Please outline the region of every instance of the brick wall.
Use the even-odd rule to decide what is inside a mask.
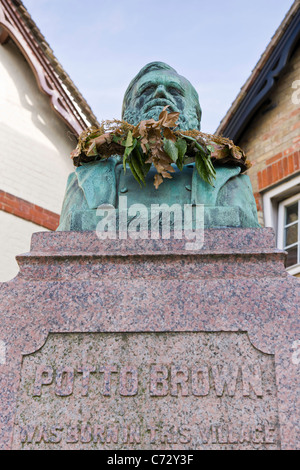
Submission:
[[[296,80],[300,80],[300,47],[298,47],[291,58],[286,68],[273,88],[269,98],[269,102],[262,106],[247,128],[239,143],[247,154],[253,165],[248,174],[251,180],[259,214],[260,223],[263,224],[262,200],[262,193],[266,190],[295,174],[300,174],[300,100],[291,99],[296,90],[291,87]]]
[[[263,190],[288,177],[289,176],[299,172],[300,168],[300,151],[294,151],[293,146],[292,148],[280,153],[269,159],[265,160],[265,168],[258,172],[257,176],[258,180],[258,187],[259,191]]]
[[[4,211],[27,221],[33,222],[35,224],[50,230],[56,230],[59,224],[59,215],[54,213],[34,204],[27,201],[21,199],[13,195],[0,190],[0,210]]]

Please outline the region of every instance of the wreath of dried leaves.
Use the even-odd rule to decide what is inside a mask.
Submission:
[[[251,164],[247,159],[243,151],[230,140],[224,137],[203,133],[196,130],[184,131],[177,128],[176,123],[180,114],[174,112],[168,113],[166,106],[161,113],[158,121],[151,119],[141,121],[138,125],[134,126],[125,121],[115,120],[102,122],[100,128],[90,127],[79,136],[77,148],[70,154],[76,167],[89,162],[110,158],[115,155],[122,155],[124,172],[128,164],[133,175],[141,186],[145,183],[146,176],[152,164],[153,164],[157,172],[154,178],[154,185],[157,189],[162,182],[164,178],[172,178],[171,174],[176,170],[171,166],[174,162],[181,171],[185,165],[194,161],[197,170],[201,178],[212,186],[216,175],[214,166],[218,164],[223,165],[227,164],[240,166],[243,172],[250,168]]]

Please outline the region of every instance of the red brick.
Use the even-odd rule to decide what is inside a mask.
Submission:
[[[22,214],[27,215],[30,213],[30,207],[29,205],[24,203],[25,202],[21,202],[19,206],[19,209]]]
[[[284,177],[288,176],[289,172],[288,167],[288,160],[289,159],[285,158],[283,160],[283,175]]]
[[[7,193],[3,191],[1,191],[1,199],[4,200],[9,200],[13,197]]]
[[[59,223],[60,216],[58,215],[53,215],[51,216],[50,216],[48,220],[50,220],[48,221],[52,223],[56,224],[54,223]]]
[[[294,154],[294,159],[295,171],[300,169],[300,151],[296,151]]]
[[[289,174],[292,174],[294,171],[294,158],[293,154],[288,157],[288,168]]]
[[[299,128],[300,126],[300,122],[296,123],[293,127],[292,125],[292,130],[295,130]]]
[[[59,215],[52,212],[48,210],[36,205],[10,194],[0,190],[0,209],[6,212],[32,222],[38,225],[42,226],[51,230],[56,230],[59,223]]]
[[[279,180],[283,178],[284,173],[283,172],[283,160],[279,160],[277,164],[278,164],[278,174]]]
[[[270,132],[266,133],[266,134],[262,136],[262,140],[265,141],[269,139],[274,133],[275,132]]]
[[[254,194],[255,200],[256,202],[257,210],[260,211],[262,210],[261,200],[261,196],[259,192],[255,193]]]
[[[263,172],[259,171],[257,177],[258,175],[258,186],[260,190],[263,186],[262,183],[262,173]]]
[[[294,152],[294,147],[289,147],[291,148],[286,149],[283,153],[284,156],[287,156]]]
[[[47,228],[54,231],[56,230],[59,224],[59,220],[57,221],[55,221],[47,223],[46,229]]]
[[[267,160],[266,161],[266,165],[272,164],[274,162],[279,159],[283,156],[282,152],[279,153]]]
[[[278,163],[276,162],[271,165],[272,171],[272,182],[277,182],[279,178],[278,173]]]
[[[18,202],[16,198],[12,197],[6,193],[5,192],[3,199],[6,202],[11,205],[17,206],[18,204]]]
[[[272,184],[273,182],[272,172],[272,168],[273,167],[269,166],[267,168],[267,179],[268,185]]]
[[[5,202],[2,202],[1,205],[1,209],[4,211],[9,212],[11,209],[10,205]]]
[[[300,115],[300,108],[297,109],[290,113],[290,117],[293,117],[298,115],[299,113]]]
[[[267,171],[265,168],[262,172],[262,188],[264,188],[268,186]]]

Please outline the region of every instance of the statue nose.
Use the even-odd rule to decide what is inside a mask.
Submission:
[[[166,97],[167,95],[167,91],[164,86],[165,85],[159,85],[156,90],[154,96],[155,98],[159,98]]]

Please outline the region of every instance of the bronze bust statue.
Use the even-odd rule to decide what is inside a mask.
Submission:
[[[77,168],[69,177],[58,231],[95,231],[99,218],[95,212],[100,205],[109,204],[118,209],[119,196],[127,195],[127,206],[138,203],[149,207],[153,204],[181,204],[203,204],[205,211],[205,228],[232,227],[259,227],[255,202],[249,177],[241,172],[241,168],[237,166],[216,166],[216,181],[213,187],[201,179],[193,164],[188,164],[180,172],[174,164],[175,171],[172,175],[172,179],[167,180],[156,190],[152,183],[155,169],[150,169],[146,179],[146,187],[140,188],[129,169],[125,174],[120,156],[86,164]],[[201,111],[197,92],[188,80],[177,73],[173,68],[162,62],[152,62],[141,69],[129,86],[125,94],[123,105],[122,118],[128,122],[135,125],[142,120],[153,118],[157,120],[160,113],[165,106],[169,106],[169,111],[180,112],[178,125],[182,130],[200,129]]]

